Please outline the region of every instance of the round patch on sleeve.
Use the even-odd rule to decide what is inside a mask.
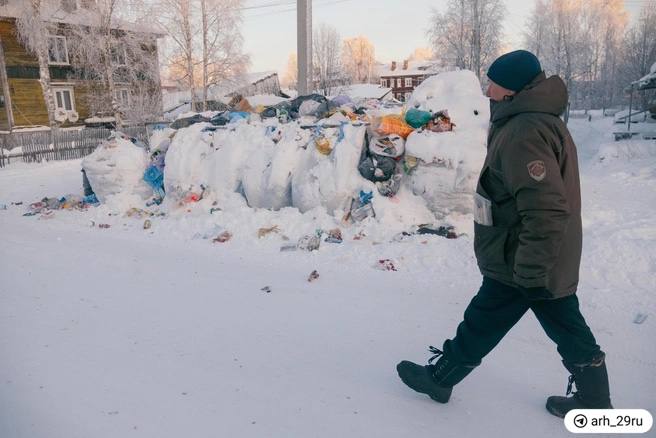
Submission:
[[[545,178],[546,174],[546,167],[544,161],[540,160],[535,160],[528,163],[527,167],[530,177],[537,181],[541,181]]]

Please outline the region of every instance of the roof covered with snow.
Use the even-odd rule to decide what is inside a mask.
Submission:
[[[331,93],[335,96],[342,95],[348,96],[352,99],[381,99],[391,92],[393,89],[374,84],[354,84],[338,87]]]
[[[650,73],[641,78],[633,83],[639,90],[652,89],[656,88],[656,62],[650,67]]]
[[[219,84],[211,86],[209,89],[209,96],[215,99],[221,99],[233,93],[237,92],[241,89],[250,85],[255,85],[258,83],[277,76],[277,71],[265,71],[263,72],[254,72],[245,74],[233,79],[223,81]]]
[[[637,86],[638,90],[649,90],[656,87],[656,62],[651,67],[651,71],[633,83],[633,85]]]
[[[69,12],[61,8],[60,2],[51,0],[42,3],[41,12],[44,21],[54,23],[61,23],[75,25],[97,26],[99,22],[99,14],[90,9],[79,7],[73,11]],[[156,28],[152,23],[140,22],[134,22],[122,19],[118,17],[112,17],[111,27],[114,29],[120,29],[133,32],[153,34],[159,36],[164,36],[164,32]],[[0,18],[18,18],[22,16],[28,2],[24,0],[8,0],[8,4],[0,8]]]
[[[393,61],[393,62],[381,65],[378,70],[378,75],[382,77],[416,76],[421,75],[439,73],[448,69],[439,61]]]

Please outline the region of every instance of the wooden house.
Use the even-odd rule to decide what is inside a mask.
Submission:
[[[25,7],[28,2],[24,0],[0,0],[0,131],[10,131],[17,128],[49,125],[48,112],[42,84],[38,58],[21,44],[17,36],[17,19],[21,7]],[[50,76],[50,87],[59,123],[62,127],[80,125],[90,117],[106,116],[111,114],[100,114],[91,97],[101,95],[106,86],[99,80],[94,80],[92,75],[86,75],[71,54],[69,32],[72,25],[80,26],[80,18],[91,12],[96,0],[53,0],[61,2],[61,13],[50,19],[52,29],[48,36],[48,69]],[[121,82],[121,67],[130,63],[130,54],[120,47],[112,57],[112,63],[116,65],[114,97],[122,109],[131,106],[135,90],[134,84]],[[154,32],[138,30],[139,39],[143,37],[144,51],[137,56],[151,56],[157,66],[157,38],[162,36]],[[158,71],[156,80],[148,79],[147,87],[161,98]],[[113,29],[112,32],[138,32],[124,29]]]
[[[392,62],[379,68],[378,74],[380,78],[380,84],[382,87],[391,88],[392,92],[394,98],[401,102],[405,102],[410,96],[416,87],[428,77],[450,69],[437,61],[412,61],[404,60],[403,63]]]

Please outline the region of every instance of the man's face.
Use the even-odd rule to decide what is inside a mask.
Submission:
[[[515,92],[507,89],[497,84],[490,80],[488,88],[486,94],[487,97],[494,101],[503,101],[506,96],[514,96]]]

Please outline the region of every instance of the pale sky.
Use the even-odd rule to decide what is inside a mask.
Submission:
[[[313,0],[313,26],[326,22],[335,27],[343,38],[364,35],[374,44],[377,60],[385,62],[407,58],[416,47],[428,47],[426,32],[428,28],[431,8],[444,8],[447,0]],[[245,50],[251,57],[251,71],[278,70],[282,75],[285,71],[289,54],[296,50],[296,16],[294,0],[246,0],[245,6],[257,8],[245,10],[243,32]],[[510,50],[521,48],[521,33],[525,26],[526,19],[534,5],[534,0],[505,0],[508,13],[504,25],[506,48]],[[636,0],[625,1],[627,8],[632,15],[640,8],[640,2]]]

